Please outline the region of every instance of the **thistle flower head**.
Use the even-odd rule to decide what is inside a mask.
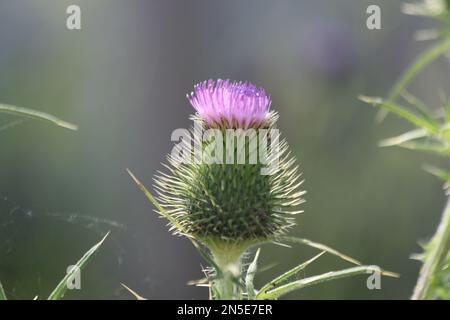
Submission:
[[[195,85],[194,91],[186,96],[199,115],[209,126],[224,126],[228,128],[240,128],[257,127],[263,125],[267,120],[269,116],[269,109],[272,101],[263,88],[259,88],[253,84],[248,82],[240,82],[220,79],[216,81],[210,79]]]
[[[195,91],[188,98],[197,111],[196,118],[201,117],[200,125],[205,132],[213,130],[225,135],[224,140],[214,141],[217,146],[229,151],[234,162],[223,162],[195,161],[192,156],[188,162],[181,162],[169,156],[169,173],[162,173],[154,179],[159,201],[164,208],[182,228],[182,233],[187,234],[201,241],[210,248],[231,244],[241,247],[284,233],[294,224],[293,214],[300,212],[297,206],[303,202],[302,196],[305,192],[298,189],[302,183],[295,159],[291,157],[286,141],[279,138],[279,133],[275,126],[277,118],[276,113],[269,111],[271,101],[264,90],[246,82],[216,81],[209,80],[195,86]],[[191,133],[201,152],[206,153],[211,149],[211,141],[200,140],[205,136],[197,137],[194,128]],[[185,142],[186,152],[193,156],[197,151],[191,149],[191,142]],[[244,152],[244,163],[237,162],[240,152]],[[234,136],[230,142],[227,138],[230,130]],[[262,174],[262,169],[269,168],[270,174]],[[250,161],[255,154],[257,161]],[[173,224],[174,232],[180,232]],[[260,157],[265,152],[267,157]],[[256,140],[259,144],[252,144]]]

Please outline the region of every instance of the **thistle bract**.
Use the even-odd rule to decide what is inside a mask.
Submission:
[[[269,111],[271,100],[264,90],[250,83],[216,80],[210,80],[195,86],[194,92],[187,97],[197,112],[193,117],[201,131],[200,135],[194,128],[190,131],[194,139],[183,139],[183,145],[189,154],[188,161],[180,161],[169,156],[168,174],[162,173],[155,178],[160,203],[184,230],[178,230],[172,226],[175,231],[191,235],[211,248],[227,244],[252,244],[283,233],[294,224],[293,214],[300,212],[297,207],[302,201],[303,192],[298,189],[302,183],[294,158],[290,157],[287,144],[280,136],[276,127],[277,114]],[[191,147],[198,146],[199,150]],[[201,157],[197,154],[200,149]]]

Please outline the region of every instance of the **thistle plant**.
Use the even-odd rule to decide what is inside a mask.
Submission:
[[[423,69],[438,58],[449,53],[450,47],[450,0],[424,0],[420,2],[404,4],[403,11],[407,14],[423,16],[434,19],[441,23],[437,29],[418,31],[418,38],[437,41],[433,45],[416,59],[397,81],[386,99],[375,97],[360,96],[360,100],[381,108],[378,119],[382,119],[388,112],[396,115],[412,124],[415,128],[399,135],[380,142],[380,146],[387,147],[395,146],[434,154],[446,157],[450,157],[450,100],[444,96],[440,107],[437,112],[413,94],[407,91],[407,87]],[[423,253],[411,256],[423,262],[423,264],[411,299],[450,299],[450,198],[448,198],[440,223],[435,233],[428,242],[422,243]],[[447,195],[449,197],[450,173],[445,169],[428,165],[424,168],[444,181]],[[402,98],[403,102],[397,102]]]
[[[285,236],[295,223],[295,215],[303,211],[299,207],[304,201],[305,191],[301,189],[303,181],[295,159],[291,154],[286,140],[282,139],[277,127],[278,113],[270,110],[271,99],[265,90],[247,82],[238,82],[227,80],[209,80],[196,85],[193,92],[186,96],[196,112],[192,117],[194,124],[168,158],[167,171],[159,173],[155,178],[156,199],[129,170],[130,175],[156,207],[159,214],[169,220],[170,229],[173,233],[187,237],[194,245],[209,265],[204,271],[206,278],[198,284],[209,286],[211,299],[274,299],[294,290],[317,283],[352,275],[373,272],[380,269],[369,266],[361,266],[359,262],[328,247],[305,239]],[[245,263],[246,252],[264,243],[297,243],[315,247],[321,251],[318,255],[277,277],[258,290],[253,283],[257,268],[257,261],[260,253],[258,249],[251,264]],[[358,266],[299,280],[291,280],[326,251]],[[386,275],[396,275],[382,271]]]
[[[265,164],[257,155],[265,146],[259,145],[250,150],[256,141],[263,138],[262,127],[266,133],[275,129],[277,115],[268,111],[271,101],[263,89],[259,89],[251,84],[217,80],[216,84],[212,80],[197,85],[194,92],[188,97],[196,112],[202,130],[217,129],[219,135],[230,138],[215,146],[228,151],[232,159],[226,163],[225,155],[220,159],[212,159],[208,153],[202,152],[205,158],[193,162],[194,153],[189,161],[179,163],[169,156],[171,175],[160,175],[155,179],[161,205],[173,216],[186,232],[204,243],[211,251],[216,262],[223,268],[221,259],[229,260],[233,254],[238,259],[248,246],[285,233],[293,224],[292,215],[301,212],[295,208],[303,202],[302,196],[305,192],[298,189],[302,184],[294,158],[290,157],[287,144],[282,140],[277,160],[279,164],[265,175],[262,171],[265,166],[271,167],[271,163]],[[243,153],[243,161],[254,157],[254,163],[239,163],[237,158]],[[210,141],[200,142],[203,151],[211,147]],[[234,143],[245,140],[245,144]],[[249,132],[255,133],[251,138]]]
[[[73,130],[77,130],[78,126],[68,122],[60,119],[53,115],[43,112],[35,110],[22,107],[4,104],[0,104],[0,113],[3,113],[21,117],[39,120],[51,123],[54,125],[68,129]]]

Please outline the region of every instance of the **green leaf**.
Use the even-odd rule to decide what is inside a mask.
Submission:
[[[280,236],[282,237],[275,237],[274,239],[275,241],[295,243],[299,244],[303,244],[326,252],[336,256],[346,261],[356,265],[361,265],[361,262],[355,259],[343,254],[342,253],[323,244],[317,243],[310,240],[296,237]],[[382,274],[383,275],[391,277],[400,277],[397,273],[384,270],[381,270]]]
[[[312,258],[301,264],[293,268],[269,282],[260,289],[257,296],[258,299],[272,289],[283,282],[287,281],[287,280],[306,268],[307,266],[316,260],[325,253],[326,253],[326,251],[322,251],[322,252]]]
[[[445,52],[450,49],[450,39],[445,39],[427,50],[417,58],[407,70],[403,74],[396,82],[388,96],[387,101],[391,102],[396,100],[401,93],[418,74],[429,64]],[[386,115],[386,111],[380,113],[378,117],[381,121]]]
[[[438,228],[430,241],[425,247],[424,263],[420,271],[420,275],[415,287],[412,298],[414,300],[431,299],[436,296],[436,292],[439,288],[434,285],[434,282],[441,270],[440,266],[448,257],[450,249],[450,198],[448,198],[447,203],[441,218]]]
[[[62,120],[52,115],[43,112],[15,106],[3,104],[0,104],[0,112],[7,113],[14,115],[25,117],[32,118],[49,122],[55,125],[68,129],[73,130],[77,130],[78,128],[77,126],[68,122]]]
[[[432,124],[436,127],[440,126],[439,125],[430,112],[428,107],[418,98],[412,94],[405,90],[406,91],[403,91],[401,95],[402,95],[403,99],[411,105],[415,107],[415,108],[423,118],[425,118],[428,122]]]
[[[254,283],[254,277],[257,271],[257,263],[259,256],[260,252],[260,248],[258,248],[255,254],[255,256],[252,262],[248,267],[245,280],[248,297],[249,300],[253,300],[255,297]]]
[[[138,294],[127,286],[125,284],[121,283],[122,286],[136,298],[136,300],[148,300],[142,297],[142,296]]]
[[[398,145],[400,147],[412,150],[423,151],[423,152],[432,153],[444,156],[450,156],[450,146],[440,144],[436,143],[425,142],[413,141],[409,141]]]
[[[448,50],[450,49],[450,39],[446,39],[433,46],[420,55],[412,64],[403,74],[395,84],[392,89],[387,99],[389,101],[394,101],[406,87],[415,77],[418,74],[430,63]]]
[[[362,274],[366,274],[370,272],[379,271],[372,266],[358,266],[356,267],[350,268],[338,271],[333,271],[299,280],[291,282],[273,289],[266,292],[261,292],[258,298],[261,299],[276,299],[290,292],[304,288],[313,285],[338,279]]]
[[[379,142],[379,146],[382,147],[398,146],[405,143],[410,141],[427,137],[429,134],[427,130],[425,129],[420,128],[418,129],[412,130],[397,136],[386,139],[383,140]]]
[[[6,294],[0,281],[0,301],[3,300],[7,300]]]
[[[440,269],[435,275],[433,283],[433,289],[437,298],[443,300],[450,300],[450,251],[448,251],[447,256],[441,264]]]
[[[384,109],[395,114],[400,117],[419,127],[424,128],[434,133],[438,132],[438,126],[434,123],[427,120],[415,114],[408,110],[404,107],[400,106],[394,102],[386,101],[378,97],[369,97],[360,95],[359,98],[362,101],[377,107],[383,108]]]
[[[446,183],[449,183],[450,181],[450,172],[446,170],[429,165],[425,165],[427,166],[424,166],[424,170],[433,175],[437,177],[441,180]]]
[[[65,293],[67,289],[67,284],[69,280],[73,278],[74,274],[79,270],[81,270],[86,266],[89,261],[99,249],[105,240],[109,233],[109,231],[102,239],[102,240],[95,245],[85,253],[81,259],[73,266],[76,266],[70,270],[66,275],[60,282],[48,298],[48,300],[59,300],[63,298]]]
[[[302,244],[327,252],[353,264],[357,265],[361,265],[361,263],[355,259],[343,254],[338,251],[327,246],[326,245],[311,241],[310,240],[296,237],[285,236],[281,236],[279,237],[275,237],[272,241],[284,242],[291,243]]]

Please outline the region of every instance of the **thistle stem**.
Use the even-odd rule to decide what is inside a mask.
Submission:
[[[449,197],[441,219],[441,221],[434,235],[431,240],[427,245],[425,259],[422,267],[420,271],[420,275],[412,296],[411,300],[421,300],[430,298],[430,289],[433,277],[438,270],[441,263],[446,256],[450,243],[450,197]]]
[[[214,285],[217,293],[217,298],[220,300],[235,300],[239,299],[240,293],[239,294],[239,289],[233,280],[233,276],[229,273],[225,273],[222,277],[216,280],[215,281]]]
[[[212,286],[215,293],[215,298],[222,300],[233,300],[241,298],[240,279],[242,266],[241,259],[242,255],[245,250],[245,247],[233,244],[233,245],[221,243],[215,243],[214,245],[209,247],[211,251],[213,259],[217,266],[220,270],[216,271],[216,277],[213,281]]]

